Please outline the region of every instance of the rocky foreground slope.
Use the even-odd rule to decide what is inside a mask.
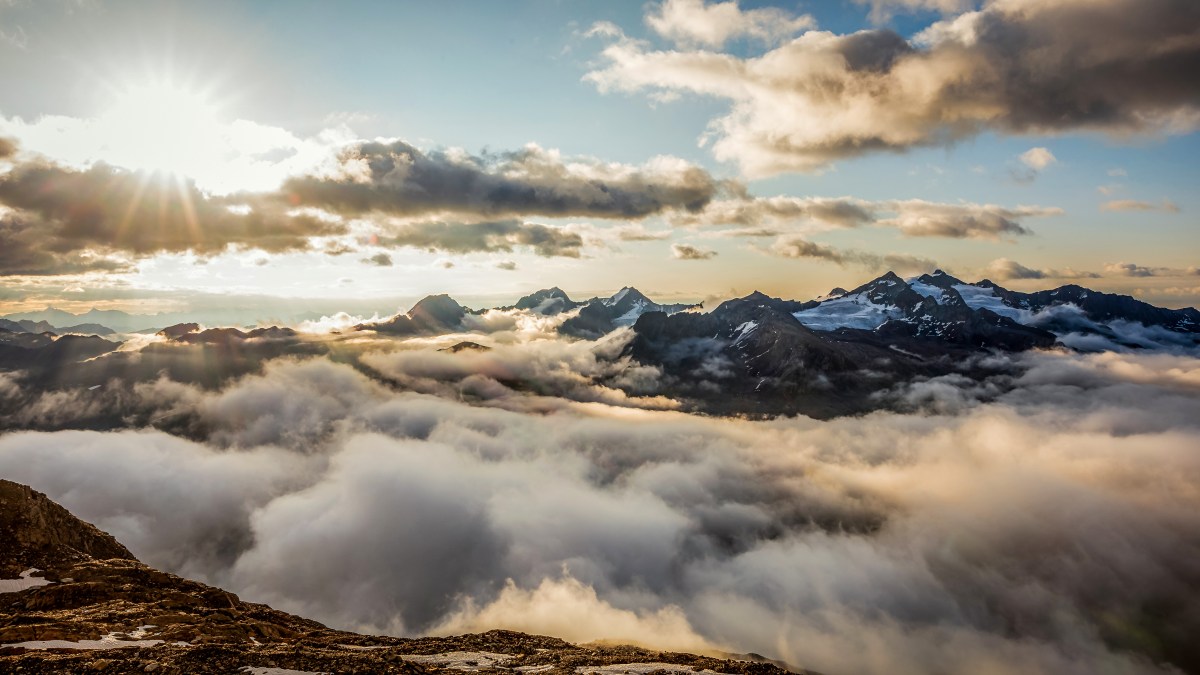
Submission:
[[[0,479],[0,673],[256,673],[260,675],[302,675],[308,673],[421,673],[450,672],[578,674],[723,673],[750,675],[782,675],[787,672],[777,665],[752,658],[716,658],[609,645],[574,645],[555,638],[500,631],[441,638],[406,639],[344,632],[259,604],[246,602],[229,592],[152,569],[139,561],[113,537],[78,519],[40,493],[16,483]]]

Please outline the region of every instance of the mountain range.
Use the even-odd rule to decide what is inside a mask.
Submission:
[[[799,413],[823,418],[889,407],[887,392],[902,384],[951,374],[981,380],[1013,367],[1012,359],[986,359],[989,354],[1056,348],[1080,351],[1133,350],[1195,351],[1200,345],[1200,311],[1156,307],[1127,296],[1103,293],[1074,285],[1030,293],[1010,291],[986,279],[970,284],[939,270],[906,280],[891,271],[849,291],[837,288],[821,298],[805,301],[774,298],[758,292],[722,303],[708,312],[699,305],[657,303],[629,286],[612,296],[576,301],[558,287],[538,291],[496,311],[558,317],[557,331],[566,340],[594,341],[621,329],[622,349],[602,357],[653,367],[661,373],[655,392],[682,401],[686,409],[716,414],[778,415]],[[141,382],[161,375],[215,387],[228,378],[255,371],[266,360],[280,356],[333,354],[357,365],[355,348],[331,339],[302,335],[289,328],[204,328],[192,321],[159,330],[161,340],[132,351],[117,351],[121,343],[101,337],[13,331],[0,326],[0,370],[20,370],[33,391],[71,386],[97,387],[118,378]],[[408,311],[383,320],[360,323],[347,332],[398,337],[487,334],[486,309],[469,309],[445,294],[425,297]],[[539,382],[507,382],[518,390],[539,390]]]

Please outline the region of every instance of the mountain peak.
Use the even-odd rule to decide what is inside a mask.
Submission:
[[[606,304],[612,306],[616,306],[622,303],[629,302],[634,302],[641,300],[649,302],[649,299],[637,289],[631,286],[625,286],[611,297],[607,299]]]
[[[560,288],[556,286],[550,288],[542,289],[524,296],[519,299],[513,307],[524,310],[531,310],[543,314],[554,314],[574,308],[577,304]]]
[[[944,289],[948,289],[956,285],[961,285],[965,283],[961,280],[948,274],[941,269],[937,269],[932,274],[924,274],[916,278],[917,282],[938,288]]]
[[[407,313],[411,316],[416,314],[427,313],[437,314],[446,313],[452,313],[457,314],[462,312],[464,308],[448,294],[437,294],[427,296],[418,301]]]
[[[448,326],[457,324],[466,312],[465,308],[447,294],[437,294],[424,297],[412,307],[406,315],[415,320],[435,323]]]

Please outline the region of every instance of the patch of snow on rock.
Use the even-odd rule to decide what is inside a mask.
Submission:
[[[1028,323],[1032,316],[1030,311],[1007,306],[1000,297],[995,294],[994,289],[980,287],[968,284],[957,284],[952,287],[957,291],[970,308],[976,310],[985,308],[999,315],[1008,317],[1020,323]]]
[[[639,300],[634,303],[631,309],[621,316],[613,320],[613,324],[617,326],[630,326],[634,324],[641,315],[647,311],[647,304],[643,300]]]
[[[936,302],[941,303],[943,289],[932,285],[923,283],[914,278],[907,281],[910,288],[922,296],[931,298]]]
[[[244,666],[238,672],[247,673],[251,675],[330,675],[329,673],[279,668],[269,667],[260,667]]]
[[[407,654],[401,655],[405,660],[423,664],[433,665],[443,668],[465,671],[478,671],[498,667],[512,659],[512,655],[488,652],[477,652],[458,651],[438,654],[426,655],[413,655]]]
[[[653,672],[660,671],[671,673],[680,673],[710,675],[715,675],[715,671],[707,670],[696,671],[692,666],[658,662],[651,663],[639,663],[613,664],[601,666],[581,666],[576,668],[576,672],[580,675],[590,675],[595,672],[604,675],[646,675]]]
[[[898,307],[874,303],[861,293],[841,297],[823,302],[816,307],[794,313],[795,318],[810,329],[828,331],[843,327],[870,330],[877,328],[889,319],[903,318],[903,313]]]
[[[30,568],[20,573],[19,579],[0,579],[0,593],[10,593],[19,592],[31,588],[39,587],[51,584],[52,582],[40,577],[30,577],[33,573],[41,571],[35,568]]]

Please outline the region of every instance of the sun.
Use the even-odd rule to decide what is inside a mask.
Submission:
[[[131,169],[192,178],[213,174],[226,163],[229,149],[220,107],[207,91],[166,80],[161,80],[125,86],[116,91],[111,104],[98,118],[99,132],[104,140],[105,161]]]

